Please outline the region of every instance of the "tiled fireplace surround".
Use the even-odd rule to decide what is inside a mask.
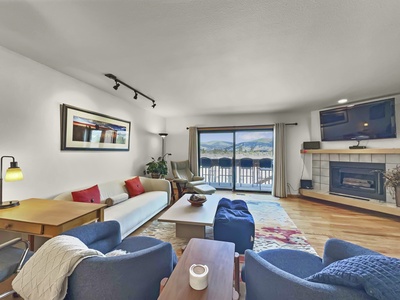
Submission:
[[[396,165],[400,164],[400,154],[340,154],[336,153],[326,154],[322,154],[312,153],[312,177],[314,185],[314,189],[323,192],[329,192],[329,183],[330,179],[329,170],[329,161],[352,162],[382,163],[385,163],[385,169],[387,170],[396,167]],[[395,203],[395,201],[390,193],[388,189],[386,189],[386,203]]]

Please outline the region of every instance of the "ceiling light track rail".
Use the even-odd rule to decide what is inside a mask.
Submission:
[[[155,100],[141,92],[138,89],[134,88],[128,84],[117,78],[115,75],[109,73],[107,74],[103,74],[107,77],[115,81],[115,86],[112,87],[116,90],[118,89],[120,85],[122,85],[134,91],[135,93],[134,97],[132,97],[136,100],[139,94],[140,95],[144,97],[148,100],[152,102],[152,108],[155,108],[156,104]]]

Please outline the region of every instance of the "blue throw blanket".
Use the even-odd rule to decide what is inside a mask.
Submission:
[[[393,258],[381,255],[360,255],[334,262],[319,272],[305,279],[314,282],[341,285],[355,288],[364,289],[367,294],[379,300],[400,300],[400,259]]]

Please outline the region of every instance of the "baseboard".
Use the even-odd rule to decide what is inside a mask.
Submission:
[[[298,198],[302,196],[299,194],[287,194],[287,198]]]

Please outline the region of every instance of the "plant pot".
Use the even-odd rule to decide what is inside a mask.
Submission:
[[[154,179],[158,179],[162,176],[158,173],[151,173],[151,177]]]
[[[395,187],[395,196],[396,206],[399,207],[400,207],[400,185],[399,185]]]

